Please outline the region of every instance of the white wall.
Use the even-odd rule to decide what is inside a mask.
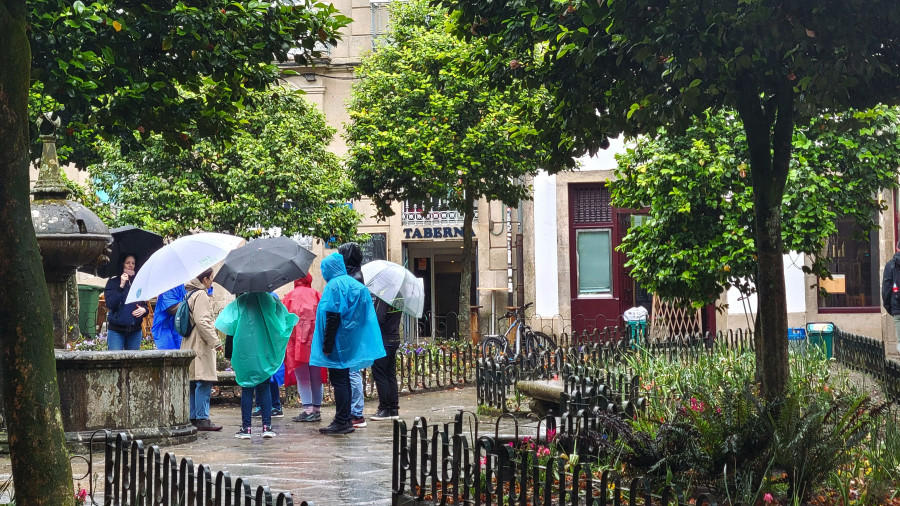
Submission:
[[[624,153],[626,149],[624,139],[620,137],[618,138],[610,139],[610,147],[605,150],[600,149],[594,157],[587,156],[581,157],[578,161],[582,164],[580,170],[614,170],[617,166],[617,161],[614,159],[616,154]]]
[[[535,255],[535,282],[538,288],[535,292],[535,314],[540,316],[549,317],[559,314],[558,264],[559,260],[557,240],[556,176],[542,171],[533,179],[533,212]]]
[[[783,256],[783,261],[785,276],[786,297],[788,313],[806,313],[806,296],[805,277],[802,268],[806,259],[803,253],[791,252]],[[755,314],[757,306],[757,298],[755,294],[744,301],[740,300],[740,294],[737,289],[731,288],[728,292],[728,313],[732,315],[746,313]]]

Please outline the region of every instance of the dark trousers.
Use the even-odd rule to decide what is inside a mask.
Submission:
[[[350,423],[350,412],[351,390],[349,375],[349,369],[335,369],[329,368],[329,379],[333,387],[336,412],[334,422],[339,425],[346,425]]]
[[[399,342],[393,343],[385,343],[384,346],[386,352],[386,356],[375,360],[372,366],[372,372],[376,387],[379,399],[378,411],[382,410],[395,411],[399,410],[399,397],[397,380],[396,375],[396,354],[399,347]]]
[[[270,394],[273,408],[281,408],[280,391],[279,385],[277,381],[274,376],[269,379]]]
[[[271,425],[272,403],[270,389],[268,381],[264,381],[254,387],[243,387],[241,395],[241,415],[243,427],[251,427],[251,417],[253,405],[254,391],[260,407],[263,425]]]

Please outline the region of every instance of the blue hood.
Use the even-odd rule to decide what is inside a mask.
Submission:
[[[340,275],[347,275],[347,271],[344,262],[343,256],[338,253],[333,253],[322,260],[320,268],[324,279],[327,282]]]

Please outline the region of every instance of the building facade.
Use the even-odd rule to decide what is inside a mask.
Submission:
[[[463,218],[461,214],[446,208],[437,200],[430,203],[431,212],[426,212],[422,203],[410,202],[396,203],[391,207],[395,215],[383,220],[375,219],[375,209],[370,200],[365,198],[352,204],[362,214],[359,233],[370,234],[371,240],[362,246],[367,260],[384,259],[404,265],[424,282],[426,294],[425,316],[418,322],[416,333],[422,337],[447,337],[456,333],[463,238]],[[372,50],[375,42],[388,25],[388,1],[352,0],[336,0],[333,5],[354,21],[343,30],[343,38],[336,46],[326,48],[327,56],[312,67],[284,66],[300,74],[286,78],[286,85],[304,91],[307,98],[323,112],[328,123],[339,131],[330,145],[332,151],[342,157],[348,151],[343,137],[344,125],[350,120],[346,105],[349,99],[353,83],[357,81],[355,70],[364,55]],[[471,303],[481,331],[488,334],[492,331],[491,314],[501,314],[511,302],[509,298],[510,280],[522,271],[516,269],[515,242],[521,223],[517,210],[504,208],[501,204],[482,200],[476,203],[477,210],[473,225],[476,253],[473,268]],[[330,252],[319,247],[312,250],[325,255]]]
[[[607,184],[613,177],[614,155],[623,144],[614,142],[610,149],[587,161],[581,170],[552,175],[540,174],[533,181],[533,200],[523,203],[519,209],[507,209],[496,203],[479,202],[475,228],[477,252],[474,268],[472,302],[479,312],[481,333],[497,333],[494,318],[509,306],[533,302],[536,321],[546,329],[562,332],[620,324],[625,310],[638,305],[653,310],[653,296],[627,275],[624,254],[615,250],[629,227],[640,225],[643,214],[610,206]],[[866,241],[853,237],[853,223],[838,223],[840,233],[829,241],[827,253],[834,258],[834,280],[820,280],[801,271],[808,261],[802,254],[790,253],[784,259],[790,327],[800,327],[809,322],[830,321],[852,332],[884,339],[894,351],[896,342],[892,319],[880,308],[880,271],[893,254],[897,235],[896,193],[880,195],[890,210],[879,216],[880,229],[872,232]],[[374,218],[374,207],[365,198],[353,205],[364,215],[360,230],[373,238],[365,247],[368,258],[383,258],[405,265],[424,280],[428,297],[425,317],[419,324],[419,334],[437,336],[451,335],[457,302],[461,255],[461,215],[437,206],[437,210],[426,214],[418,204],[407,202],[393,206],[394,215],[383,222]],[[355,21],[345,29],[343,41],[328,50],[328,57],[315,67],[291,68],[301,74],[287,79],[288,85],[305,91],[339,133],[349,118],[346,105],[355,76],[353,71],[387,26],[389,1],[339,0],[333,4]],[[757,302],[732,291],[723,296],[715,306],[691,315],[704,330],[739,329],[752,325]],[[343,137],[337,135],[331,149],[341,156],[347,151]],[[829,290],[827,298],[819,295],[819,287]]]
[[[524,217],[525,298],[535,301],[535,315],[557,332],[588,329],[621,324],[624,311],[634,306],[643,306],[654,312],[653,296],[627,275],[625,254],[615,250],[630,226],[640,226],[642,216],[640,212],[612,207],[609,201],[608,182],[614,178],[615,153],[625,147],[615,140],[609,150],[586,162],[581,170],[552,175],[542,174],[533,179],[534,199],[522,205]],[[802,327],[811,322],[832,322],[847,331],[883,340],[889,352],[896,353],[897,346],[893,320],[881,307],[880,290],[883,266],[893,255],[897,237],[897,191],[885,191],[877,197],[886,203],[888,210],[878,215],[879,228],[861,239],[854,234],[856,224],[849,218],[837,223],[838,233],[827,241],[825,253],[832,258],[833,280],[821,280],[801,270],[812,263],[802,254],[791,252],[784,256],[789,327]],[[745,299],[733,288],[714,305],[690,315],[704,331],[752,328],[756,310],[755,295]],[[820,294],[820,288],[828,291],[827,297]]]

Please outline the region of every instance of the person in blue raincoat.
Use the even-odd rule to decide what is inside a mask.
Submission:
[[[333,386],[336,408],[335,418],[330,425],[319,429],[323,434],[346,434],[354,431],[350,416],[350,402],[351,392],[349,376],[350,370],[359,370],[370,366],[377,359],[383,357],[385,353],[370,292],[364,285],[347,274],[343,257],[337,252],[323,259],[321,266],[322,275],[326,282],[317,310],[310,359],[310,365],[329,368],[329,380]]]
[[[300,318],[288,311],[282,303],[267,293],[253,292],[241,294],[223,310],[216,320],[216,328],[233,338],[231,363],[235,373],[236,381],[242,388],[241,401],[242,425],[235,437],[248,440],[251,436],[251,417],[254,391],[261,407],[263,438],[270,438],[276,435],[271,426],[272,402],[268,379],[281,367],[292,330]]]
[[[181,349],[182,336],[175,331],[174,324],[175,314],[178,303],[185,300],[186,294],[184,285],[179,285],[158,296],[154,310],[152,330],[153,338],[157,349]]]

